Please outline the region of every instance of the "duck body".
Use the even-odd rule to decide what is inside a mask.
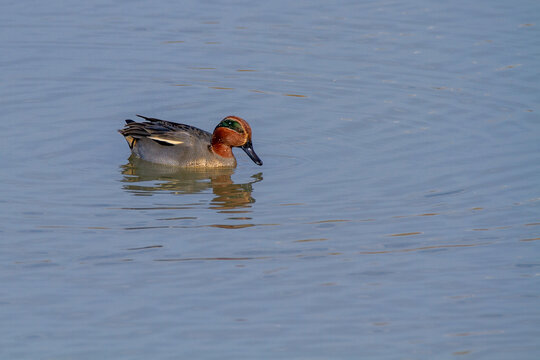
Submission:
[[[263,165],[261,161],[254,151],[251,141],[251,128],[245,120],[235,116],[229,116],[223,119],[216,127],[213,134],[193,126],[137,115],[145,120],[144,122],[136,122],[128,119],[124,128],[119,131],[125,138],[131,149],[133,155],[147,161],[171,166],[208,168],[223,167],[236,167],[236,160],[232,152],[232,147],[241,147],[256,164]]]

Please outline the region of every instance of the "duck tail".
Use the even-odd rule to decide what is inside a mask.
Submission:
[[[159,119],[153,118],[144,116],[142,115],[136,114],[136,116],[148,121],[153,122],[162,121]]]

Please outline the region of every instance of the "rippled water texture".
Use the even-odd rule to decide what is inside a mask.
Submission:
[[[71,3],[55,1],[4,2],[0,13],[1,81],[0,294],[0,359],[540,359],[540,110],[539,1],[390,1],[146,2],[98,1]],[[241,151],[237,151],[238,169],[190,171],[155,165],[130,158],[129,148],[117,131],[135,113],[185,123],[210,131],[226,115],[242,116],[252,124],[254,146],[265,165],[258,167]]]

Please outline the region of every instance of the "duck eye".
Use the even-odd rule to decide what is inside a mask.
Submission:
[[[221,121],[217,127],[225,127],[235,131],[239,133],[244,133],[244,130],[241,124],[238,122],[234,120],[230,120],[229,119]]]

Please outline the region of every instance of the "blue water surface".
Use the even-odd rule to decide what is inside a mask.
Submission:
[[[245,1],[73,2],[4,1],[0,14],[1,88],[0,284],[0,359],[538,359],[540,355],[540,81],[540,4],[536,1],[337,1]],[[240,150],[237,169],[192,171],[156,166],[129,159],[129,148],[117,131],[135,113],[185,123],[210,131],[226,115],[242,116],[252,125],[254,146],[265,165],[258,167]]]

